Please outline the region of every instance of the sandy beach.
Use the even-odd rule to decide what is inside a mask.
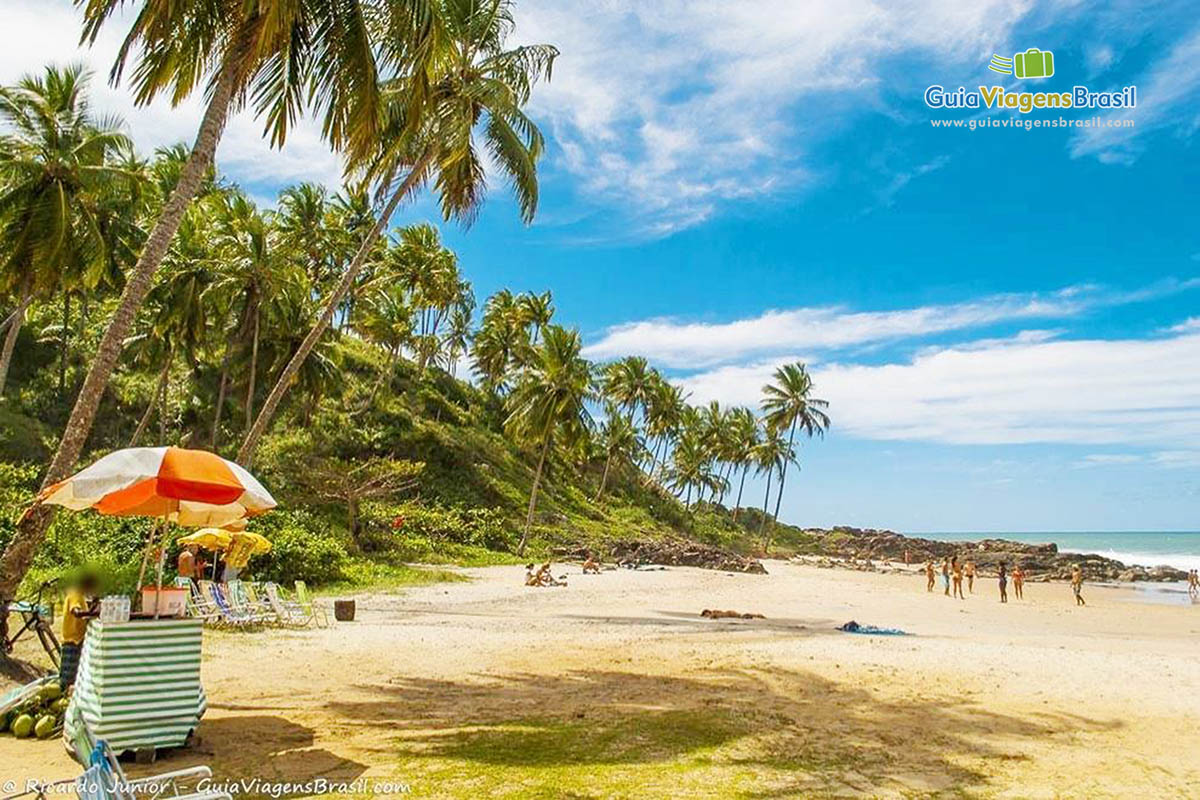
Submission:
[[[524,588],[519,567],[465,570],[472,580],[358,598],[358,621],[315,632],[206,633],[203,679],[211,705],[193,748],[163,756],[149,772],[207,762],[220,779],[302,783],[313,779],[403,783],[413,797],[1042,797],[1197,796],[1200,786],[1200,608],[1130,602],[1128,589],[1086,587],[1087,608],[1076,608],[1066,584],[1028,584],[1025,600],[999,604],[994,579],[983,578],[964,602],[925,592],[923,576],[838,571],[769,561],[766,577],[682,568],[581,575],[577,564],[555,569],[570,576],[567,588]],[[0,737],[0,780],[70,778],[78,772],[58,742],[24,742]],[[833,628],[849,620],[910,631],[911,637],[845,635]],[[698,617],[704,607],[762,613],[764,620],[708,620]],[[305,795],[306,788],[258,785],[258,794]]]

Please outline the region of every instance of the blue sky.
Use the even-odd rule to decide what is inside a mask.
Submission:
[[[444,229],[481,297],[501,287],[553,291],[560,321],[580,327],[594,359],[640,352],[704,401],[753,404],[775,365],[795,358],[808,362],[835,421],[829,437],[802,448],[802,469],[784,494],[783,518],[806,525],[850,524],[910,530],[1196,529],[1200,502],[1200,196],[1200,21],[1186,3],[1115,3],[1098,12],[1081,3],[911,2],[906,4],[594,0],[568,4],[530,0],[517,5],[521,40],[555,42],[564,51],[553,81],[536,94],[533,111],[550,137],[539,219],[524,229],[501,185],[472,229]],[[1011,90],[1138,89],[1138,108],[1106,112],[1102,120],[1133,119],[1133,128],[935,130],[930,119],[1018,118],[1012,111],[934,111],[922,102],[926,85],[1001,85]],[[337,163],[309,125],[281,153],[267,150],[252,119],[234,119],[218,156],[223,169],[264,201],[290,180],[337,181]],[[0,78],[8,80],[48,59],[82,58],[104,69],[118,32],[77,54],[75,15],[66,1],[5,0],[7,26],[0,34]],[[124,115],[143,147],[185,137],[194,129],[199,107],[134,109],[123,90],[98,86],[98,103]],[[1056,75],[1041,81],[1021,81],[986,70],[991,54],[1010,55],[1031,46],[1054,51]],[[433,207],[423,198],[397,222],[428,218]],[[1092,117],[1096,112],[1030,113],[1029,118]],[[762,486],[751,480],[745,501],[762,503]]]

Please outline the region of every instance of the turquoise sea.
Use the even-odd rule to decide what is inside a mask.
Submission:
[[[956,541],[976,541],[987,538],[999,538],[1031,543],[1055,543],[1062,552],[1094,553],[1126,563],[1147,566],[1167,565],[1180,569],[1200,569],[1200,532],[1095,532],[1075,531],[1071,532],[949,532],[927,533],[914,532],[909,535],[937,540]]]

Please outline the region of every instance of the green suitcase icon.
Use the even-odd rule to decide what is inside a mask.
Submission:
[[[1036,48],[1031,48],[1023,53],[1014,54],[1014,75],[1018,78],[1040,78],[1049,77],[1054,74],[1054,60],[1052,51],[1042,51]]]

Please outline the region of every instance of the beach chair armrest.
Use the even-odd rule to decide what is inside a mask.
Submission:
[[[169,783],[183,779],[189,779],[212,778],[212,771],[208,766],[201,765],[197,766],[130,780],[125,784],[132,789],[140,786]]]

